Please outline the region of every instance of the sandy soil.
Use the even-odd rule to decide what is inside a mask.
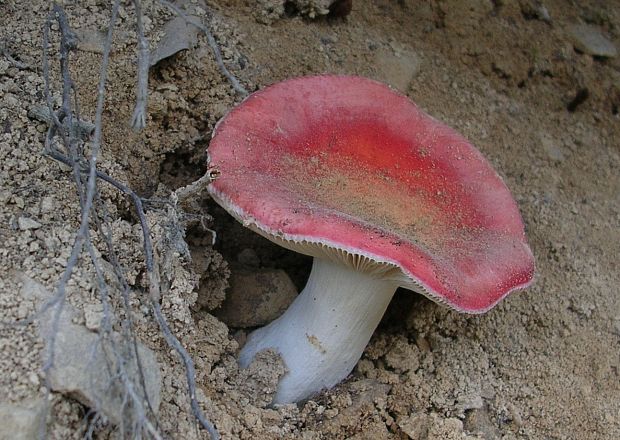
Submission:
[[[296,75],[327,72],[358,74],[391,83],[435,117],[448,123],[469,138],[497,168],[519,203],[539,268],[532,288],[509,297],[485,316],[466,316],[448,310],[410,292],[400,290],[353,373],[342,385],[302,405],[267,406],[283,369],[275,356],[267,354],[247,371],[239,371],[234,359],[245,330],[230,328],[210,313],[222,303],[229,275],[243,249],[253,249],[260,267],[285,269],[299,288],[309,270],[309,260],[278,248],[240,227],[204,197],[180,208],[202,215],[208,227],[218,232],[215,248],[211,244],[211,233],[172,208],[153,207],[148,213],[156,247],[163,257],[178,243],[175,257],[159,261],[170,288],[161,305],[175,333],[196,360],[200,403],[224,438],[489,439],[620,439],[620,170],[620,58],[597,57],[575,50],[569,29],[576,23],[591,23],[620,48],[620,6],[615,2],[543,0],[468,1],[356,0],[348,17],[311,17],[280,1],[214,0],[203,17],[220,43],[226,64],[250,91]],[[79,206],[67,168],[41,155],[47,125],[28,116],[31,107],[42,104],[41,31],[47,12],[47,2],[0,1],[0,207],[0,320],[9,322],[33,314],[36,304],[22,295],[21,273],[52,289],[64,269],[78,222]],[[240,100],[218,70],[203,35],[195,47],[162,61],[150,71],[148,127],[138,134],[129,127],[135,91],[135,39],[133,7],[122,7],[112,58],[104,118],[101,169],[148,197],[165,197],[204,174],[208,141],[215,123]],[[107,185],[100,192],[112,219],[115,240],[131,286],[139,339],[156,353],[163,377],[158,424],[168,438],[206,438],[191,419],[182,366],[157,331],[140,294],[144,286],[140,233],[128,201]],[[24,407],[42,396],[41,341],[34,326],[0,328],[0,404]],[[108,3],[92,1],[65,3],[70,22],[81,39],[71,64],[84,116],[93,120],[102,39],[109,17]],[[67,394],[52,393],[52,411],[48,423],[51,438],[81,438],[87,409]],[[99,300],[91,266],[83,264],[69,284],[69,303],[77,310],[76,324],[87,323]],[[145,1],[146,33],[154,48],[172,14],[151,1]],[[113,428],[102,425],[96,428],[97,438],[114,437]],[[56,65],[53,87],[59,90]],[[191,254],[182,252],[186,240]]]

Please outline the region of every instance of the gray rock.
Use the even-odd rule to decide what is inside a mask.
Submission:
[[[565,157],[563,150],[559,145],[558,141],[546,135],[541,135],[541,144],[547,155],[551,160],[555,161],[560,162],[564,161]]]
[[[75,33],[77,37],[77,47],[80,51],[96,53],[100,54],[104,53],[106,37],[106,33],[100,30],[96,29],[76,29]]]
[[[399,417],[397,420],[397,424],[402,431],[412,440],[422,440],[427,439],[430,423],[428,415],[420,412],[421,413],[414,413],[406,417]]]
[[[459,395],[455,406],[456,412],[458,417],[464,417],[465,411],[483,408],[484,404],[482,397],[477,393],[468,393],[470,394]]]
[[[137,364],[132,348],[119,334],[113,333],[110,340],[105,340],[96,333],[89,331],[85,326],[73,324],[73,319],[76,313],[70,305],[65,303],[59,319],[54,348],[54,364],[50,371],[50,382],[52,390],[74,398],[86,406],[102,412],[113,423],[118,424],[131,419],[130,409],[122,406],[126,388],[116,376],[118,362],[114,354],[113,348],[124,357],[127,376],[137,394],[142,395]],[[153,411],[157,413],[160,402],[161,376],[154,352],[138,342],[138,351],[144,377],[146,392]],[[23,282],[22,295],[41,305],[52,296],[42,285],[24,275],[19,275],[19,281]],[[47,344],[52,336],[56,309],[52,307],[39,316],[39,333]]]
[[[38,439],[39,430],[44,419],[45,415],[45,403],[42,397],[41,399],[24,401],[17,403],[0,403],[0,440],[34,440]]]
[[[156,47],[151,51],[149,59],[151,68],[162,60],[167,58],[181,51],[189,49],[194,47],[198,40],[199,28],[189,23],[185,18],[178,16],[174,16],[163,28],[164,35],[157,43]],[[201,18],[184,10],[191,20],[198,23],[202,23]],[[188,2],[183,2],[180,6],[178,2],[179,7]]]
[[[617,56],[617,50],[613,43],[604,36],[599,28],[590,25],[580,24],[578,25],[573,25],[569,30],[571,36],[573,40],[573,44],[576,49],[584,53],[595,56],[606,57],[612,58]]]
[[[31,230],[40,228],[42,225],[38,222],[30,218],[26,217],[19,217],[18,220],[18,226],[20,230]]]
[[[226,294],[226,298],[220,309],[216,310],[215,315],[229,326],[234,327],[252,327],[265,325],[280,316],[290,305],[297,295],[297,290],[288,276],[283,270],[265,269],[250,270],[237,270],[232,272],[229,279],[230,287]]]
[[[100,304],[84,304],[84,316],[85,326],[88,330],[95,331],[99,331],[104,315],[103,310],[103,306]]]
[[[376,79],[388,84],[402,92],[407,91],[412,80],[418,72],[420,67],[420,61],[418,57],[415,53],[407,51],[400,51],[396,52],[390,47],[377,48],[375,56]]]

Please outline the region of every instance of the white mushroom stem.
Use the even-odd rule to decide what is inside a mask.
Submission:
[[[253,332],[240,353],[239,363],[242,368],[247,367],[258,352],[270,348],[279,352],[287,368],[287,372],[280,381],[273,403],[281,404],[295,402],[308,398],[326,388],[331,388],[347,376],[360,358],[364,349],[382,317],[397,287],[396,282],[382,280],[329,261],[315,258],[312,270],[306,286],[283,315],[268,325]]]

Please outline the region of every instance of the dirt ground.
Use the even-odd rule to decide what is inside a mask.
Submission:
[[[249,251],[257,268],[284,269],[299,289],[310,269],[309,259],[285,251],[242,228],[204,196],[191,204],[206,226],[156,204],[147,213],[157,249],[180,243],[175,257],[160,264],[170,285],[161,306],[173,330],[196,361],[199,403],[225,439],[619,439],[620,430],[620,57],[594,55],[579,46],[570,32],[576,24],[592,25],[620,49],[620,6],[619,2],[543,0],[473,1],[353,0],[349,16],[317,15],[312,1],[244,0],[211,0],[196,12],[211,29],[221,47],[225,64],[250,92],[292,76],[327,72],[360,75],[391,83],[430,114],[458,130],[474,143],[498,170],[518,201],[537,263],[537,279],[531,288],[512,295],[482,317],[458,314],[408,291],[399,291],[353,373],[343,384],[301,405],[268,406],[283,366],[270,354],[246,371],[239,371],[235,357],[246,330],[228,327],[215,316],[226,293],[229,278]],[[79,203],[67,168],[42,155],[47,124],[29,116],[29,110],[44,103],[41,51],[42,30],[49,6],[45,1],[0,0],[0,321],[23,319],[35,311],[35,302],[23,295],[24,275],[52,291],[63,271],[79,224]],[[241,99],[219,71],[204,36],[198,36],[196,45],[159,62],[150,72],[147,126],[137,133],[129,125],[135,100],[135,17],[132,2],[123,2],[113,47],[105,105],[100,168],[147,198],[166,198],[206,172],[206,151],[214,124]],[[114,237],[131,288],[138,338],[155,353],[162,376],[158,426],[166,438],[207,438],[191,417],[183,367],[161,337],[140,294],[144,281],[140,231],[128,201],[110,186],[101,185],[101,195],[112,221]],[[0,412],[30,406],[44,395],[41,354],[43,343],[35,327],[2,326],[0,332]],[[62,3],[80,40],[71,65],[84,119],[93,120],[102,44],[110,13],[110,2],[88,1]],[[52,392],[48,429],[51,438],[82,438],[88,409],[67,392]],[[91,266],[80,265],[69,285],[68,302],[76,311],[73,322],[97,331],[90,318],[100,304]],[[155,49],[172,14],[155,1],[142,2],[147,38]],[[52,55],[54,103],[59,101],[58,56]],[[95,438],[115,438],[113,426],[96,425]],[[0,430],[0,438],[22,438]],[[209,228],[218,232],[215,246]]]

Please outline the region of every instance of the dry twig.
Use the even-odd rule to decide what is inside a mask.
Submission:
[[[157,270],[154,264],[153,248],[142,199],[128,187],[96,169],[101,145],[102,129],[102,116],[108,65],[114,27],[118,14],[120,0],[116,0],[113,5],[108,32],[105,43],[98,87],[95,119],[88,157],[84,157],[84,139],[74,127],[91,127],[80,120],[77,102],[77,94],[69,71],[69,55],[76,46],[76,38],[61,7],[54,3],[45,24],[43,36],[43,74],[45,81],[45,94],[50,125],[46,138],[45,151],[48,156],[70,167],[81,207],[80,225],[65,270],[58,283],[54,295],[44,305],[37,315],[51,309],[53,313],[52,330],[47,346],[47,354],[43,369],[45,373],[48,393],[50,388],[50,371],[54,365],[54,348],[60,317],[66,297],[67,284],[85,248],[95,271],[97,286],[104,309],[100,346],[109,346],[114,378],[120,381],[124,390],[124,405],[132,410],[122,412],[132,417],[120,430],[123,435],[140,437],[142,432],[148,433],[152,438],[160,438],[157,428],[148,418],[148,414],[153,415],[153,410],[146,394],[144,377],[131,317],[132,313],[129,302],[129,287],[125,279],[113,246],[108,217],[102,207],[97,186],[97,179],[107,182],[131,198],[142,229],[145,263],[149,285],[149,299],[157,322],[167,343],[178,353],[186,369],[186,376],[192,411],[198,421],[213,439],[219,439],[219,434],[203,414],[197,401],[194,365],[190,356],[171,331],[161,311],[159,301],[162,294]],[[90,233],[90,223],[94,223],[107,248],[115,275],[121,286],[122,302],[125,314],[123,339],[120,346],[113,337],[112,312],[109,300],[110,292],[103,275]],[[62,78],[62,103],[59,111],[54,111],[51,96],[49,54],[50,31],[54,21],[58,22],[60,37],[60,70]],[[146,102],[148,67],[148,52],[144,55],[147,44],[143,34],[139,1],[135,0],[140,48],[139,53],[140,65],[146,65],[146,71],[141,67],[138,74],[138,97],[134,114],[134,126],[143,126]],[[134,359],[137,364],[140,383],[134,383],[126,367]],[[92,422],[86,435],[92,435],[93,427]],[[56,145],[56,138],[60,138],[60,149]],[[45,436],[45,427],[43,423],[41,434]],[[75,102],[75,112],[72,104],[72,97]]]
[[[149,52],[149,45],[144,33],[140,0],[133,0],[136,17],[136,25],[138,40],[138,56],[136,102],[132,119],[132,127],[138,131],[144,128],[146,124],[146,110],[148,94]]]

